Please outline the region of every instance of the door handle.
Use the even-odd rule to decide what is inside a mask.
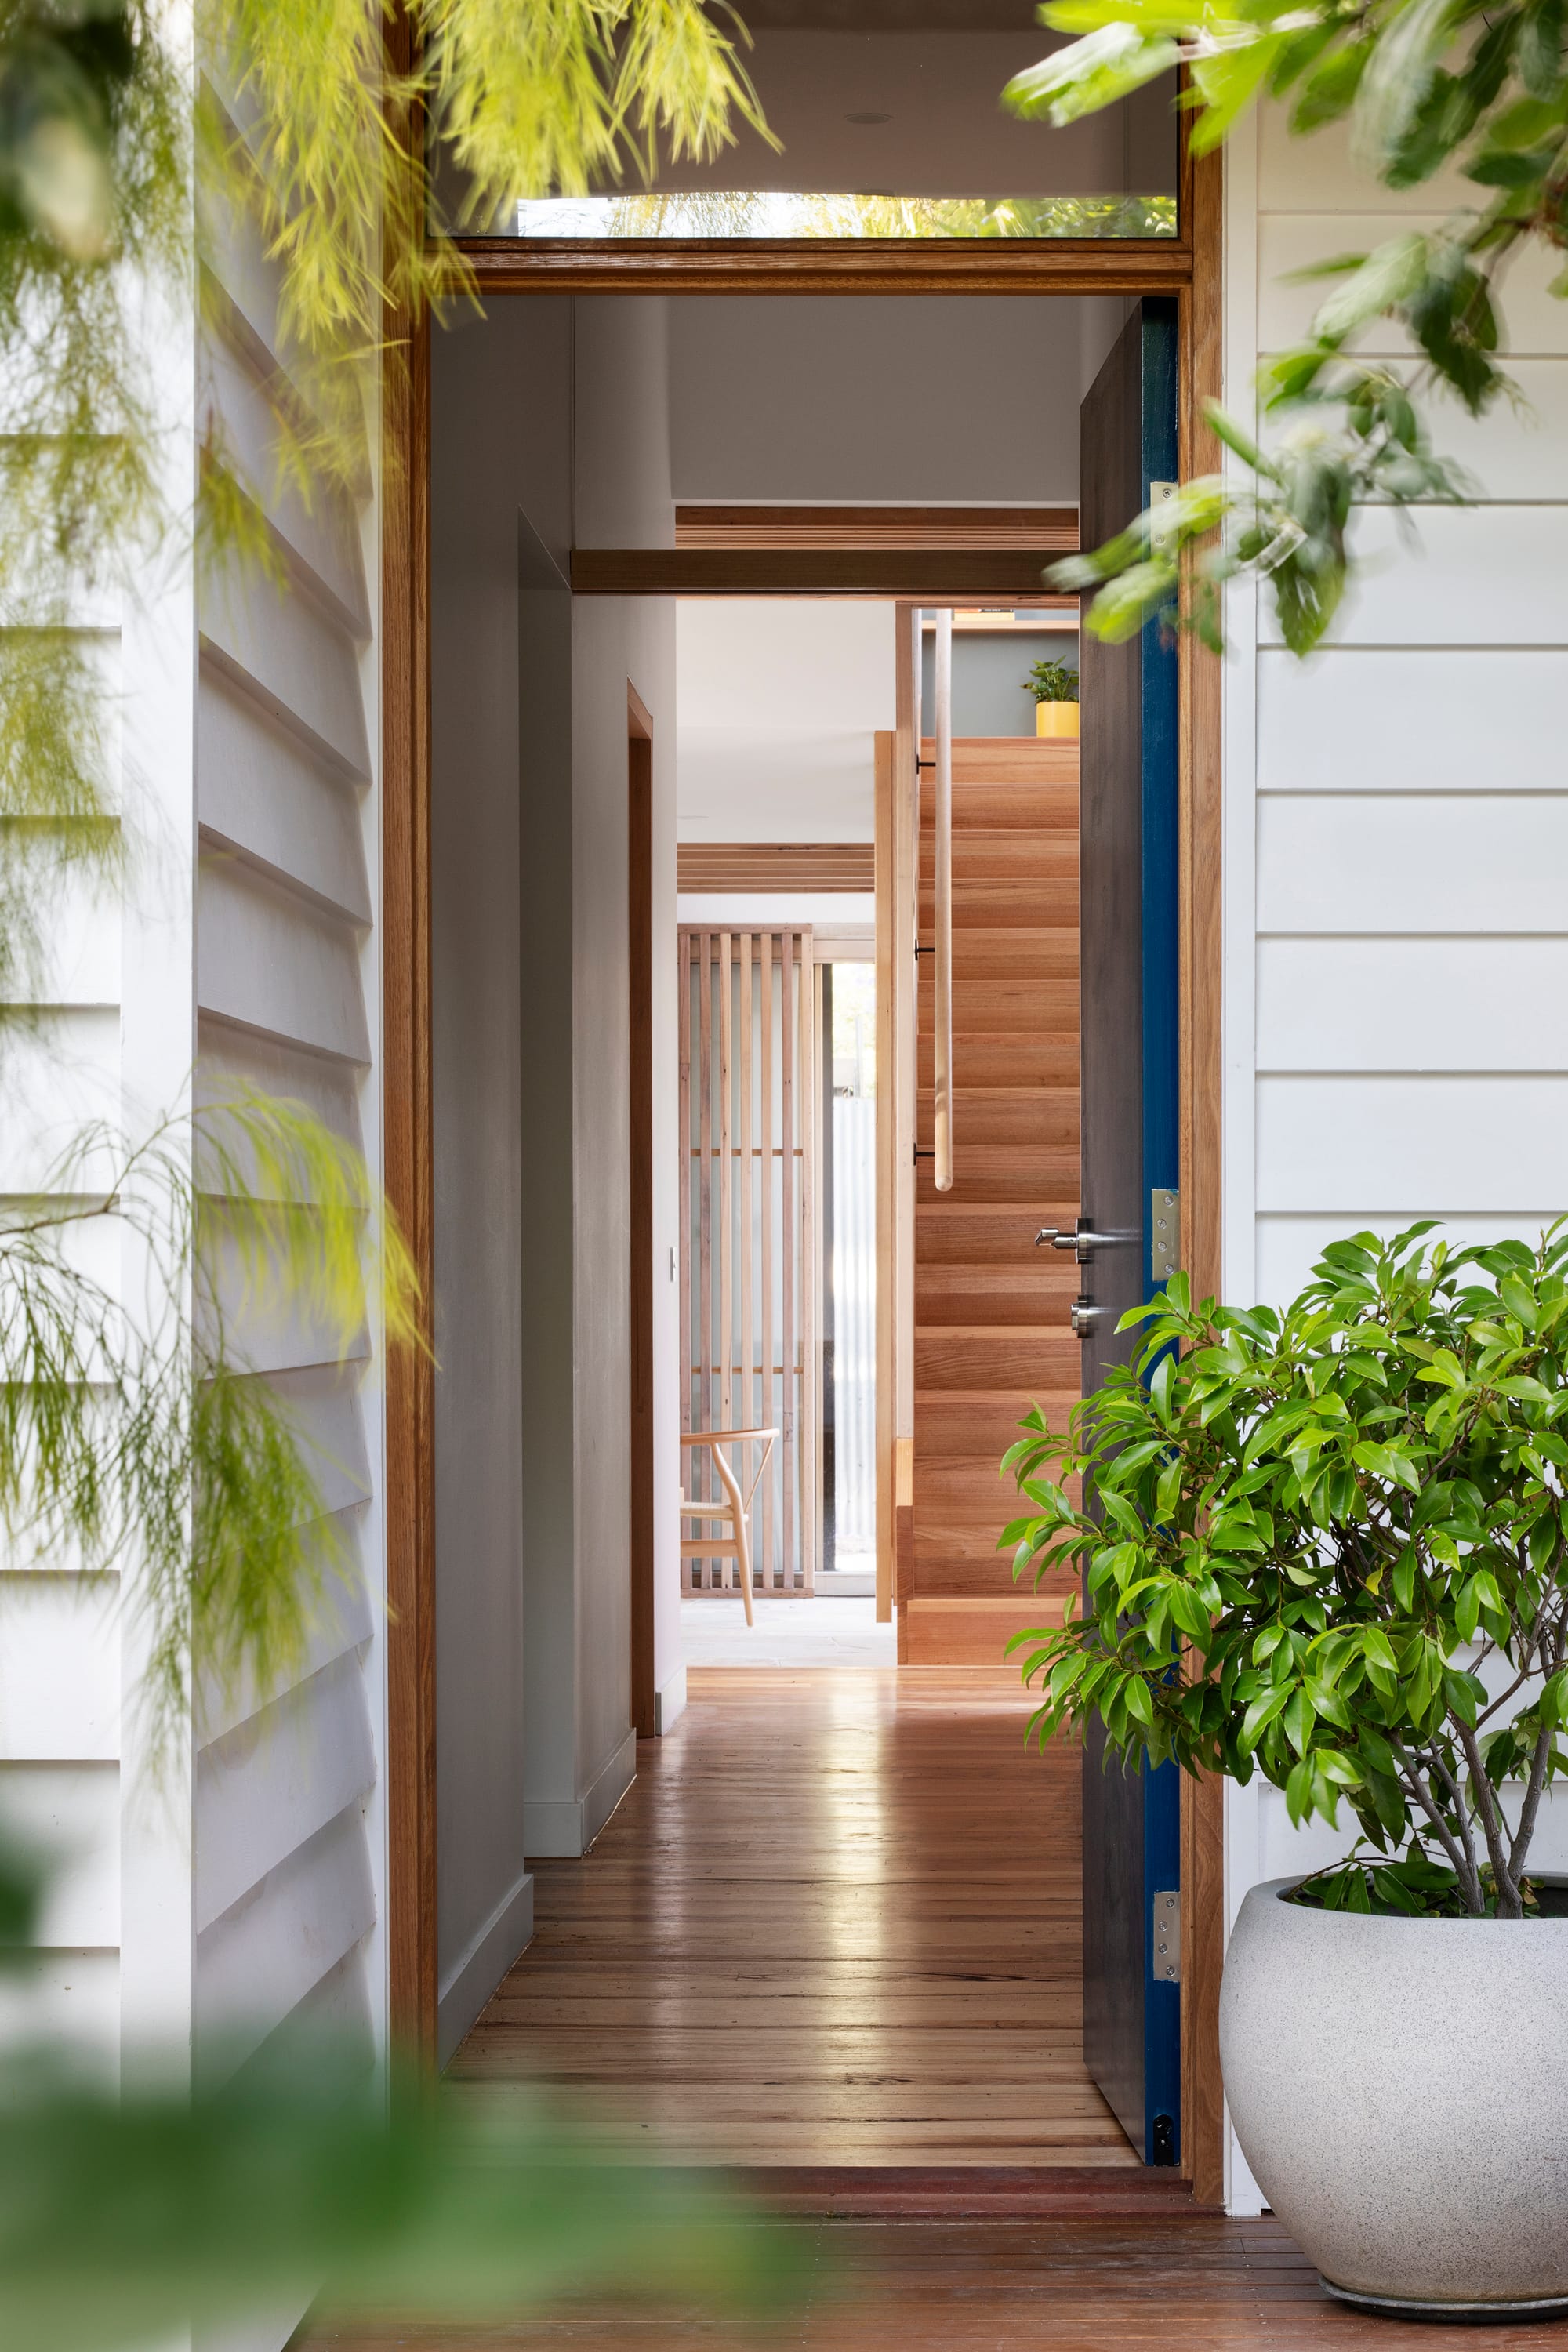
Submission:
[[[1070,1310],[1070,1322],[1073,1334],[1080,1339],[1087,1338],[1092,1329],[1105,1318],[1110,1310],[1105,1307],[1092,1304],[1081,1297],[1074,1302]]]
[[[1068,1232],[1054,1228],[1043,1228],[1036,1234],[1036,1246],[1047,1243],[1056,1250],[1073,1252],[1079,1265],[1087,1265],[1095,1248],[1120,1246],[1128,1236],[1098,1234],[1083,1224],[1075,1231]]]

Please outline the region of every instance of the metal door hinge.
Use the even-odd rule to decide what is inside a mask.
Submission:
[[[1176,1190],[1154,1188],[1151,1193],[1152,1276],[1156,1283],[1168,1280],[1180,1267],[1180,1194]]]
[[[1152,1973],[1156,1982],[1181,1984],[1181,1895],[1179,1890],[1156,1891],[1153,1896],[1153,1950]]]

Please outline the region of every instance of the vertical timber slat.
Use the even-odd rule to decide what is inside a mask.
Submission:
[[[752,1223],[755,1194],[755,1172],[752,1137],[752,1092],[754,1066],[752,961],[755,946],[754,936],[747,931],[739,938],[739,1024],[741,1039],[739,1145],[742,1188],[740,1213],[741,1363],[742,1373],[741,1425],[756,1426],[758,1411],[755,1377]]]
[[[691,1100],[693,934],[683,929],[679,935],[679,1227],[678,1259],[679,1297],[680,1427],[683,1434],[692,1430],[691,1224],[692,1118]],[[681,1476],[683,1492],[693,1467],[694,1454],[682,1448]],[[682,1558],[679,1580],[683,1591],[693,1589],[692,1564]]]
[[[1180,719],[1181,1187],[1183,1261],[1197,1298],[1222,1295],[1221,1217],[1223,1022],[1222,782],[1222,680],[1220,658],[1184,630],[1179,642]],[[1218,1775],[1183,1779],[1181,1843],[1184,1995],[1182,2004],[1183,2165],[1199,2201],[1217,2205],[1224,2196],[1226,2126],[1219,2060],[1218,2001],[1225,1938],[1224,1790]],[[1221,454],[1203,405],[1223,392],[1223,153],[1196,157],[1184,142],[1180,213],[1194,251],[1193,282],[1179,297],[1178,457],[1181,479],[1216,469]]]
[[[701,1428],[712,1427],[711,1161],[711,970],[712,935],[705,929],[699,932],[699,1045],[695,1063],[699,1095],[699,1340],[696,1357],[699,1369],[699,1408]],[[692,1493],[710,1500],[714,1483],[708,1472],[706,1448],[694,1449],[701,1471]],[[701,1559],[702,1583],[708,1584],[714,1562]],[[699,1522],[701,1534],[714,1533],[714,1522]]]
[[[763,1409],[762,1426],[776,1421],[773,1370],[773,969],[776,935],[767,931],[761,935],[760,991],[761,1057],[760,1181],[762,1192],[761,1241]],[[761,1499],[763,1533],[761,1585],[765,1591],[773,1589],[774,1559],[774,1494],[778,1475],[776,1449],[763,1479]]]
[[[818,1108],[816,1080],[817,1008],[817,975],[810,929],[802,930],[799,977],[801,1184],[801,1392],[800,1396],[801,1465],[801,1560],[803,1591],[809,1594],[815,1587],[819,1500],[816,1470],[816,1432],[818,1424],[816,1344],[816,1263],[815,1181]]]
[[[795,1157],[795,947],[799,935],[786,929],[781,935],[781,1340],[783,1435],[782,1578],[786,1591],[795,1585],[795,1510],[799,1469],[796,1340],[796,1286],[798,1276],[798,1243]]]
[[[733,1318],[733,1185],[731,1097],[732,1075],[731,935],[727,929],[721,932],[714,982],[719,991],[719,1428],[736,1426],[732,1411]],[[723,1563],[723,1583],[726,1590],[739,1590],[739,1563],[729,1559]]]
[[[383,973],[383,1138],[384,1190],[410,1248],[427,1318],[435,1287],[430,854],[431,707],[428,650],[430,547],[430,326],[428,314],[396,305],[386,315],[382,396],[383,446],[395,457],[383,485],[381,655],[383,776],[381,956]],[[436,1827],[434,1360],[423,1348],[390,1350],[385,1370],[385,1491],[387,1633],[388,1972],[392,2029],[434,2063],[437,2006]],[[401,9],[386,24],[387,56],[395,75],[413,64],[413,24]],[[404,203],[415,201],[412,182],[396,192]]]
[[[876,1185],[875,1416],[876,1612],[878,1622],[889,1622],[893,1612],[894,1493],[896,1245],[899,1130],[893,1075],[897,1057],[894,816],[894,734],[881,730],[874,737],[874,841],[877,1089],[875,1120]]]

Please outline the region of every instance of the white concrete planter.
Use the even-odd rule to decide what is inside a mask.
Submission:
[[[1524,1922],[1402,1919],[1326,1913],[1281,1901],[1292,1879],[1255,1886],[1245,1899],[1227,1952],[1221,1999],[1221,2052],[1225,2085],[1238,2138],[1265,2197],[1333,2291],[1358,2301],[1405,2308],[1568,2307],[1568,1917]]]

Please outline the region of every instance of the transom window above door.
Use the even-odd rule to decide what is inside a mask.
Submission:
[[[1177,145],[1173,78],[1152,84],[1120,106],[1062,129],[1020,119],[1002,103],[1005,87],[1063,40],[1039,27],[1031,0],[739,0],[736,47],[776,145],[739,120],[734,141],[711,160],[658,158],[646,184],[631,165],[622,179],[586,194],[521,199],[493,225],[491,234],[544,240],[827,240],[1158,238],[1177,235]]]

